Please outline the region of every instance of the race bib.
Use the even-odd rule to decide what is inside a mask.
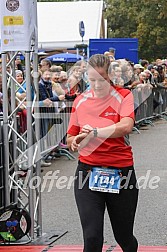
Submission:
[[[120,174],[121,170],[104,168],[93,167],[89,178],[89,189],[93,190],[94,191],[106,192],[113,193],[119,193],[120,189]]]

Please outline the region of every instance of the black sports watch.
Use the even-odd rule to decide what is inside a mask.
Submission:
[[[93,128],[93,132],[95,138],[96,137],[98,136],[97,128]]]

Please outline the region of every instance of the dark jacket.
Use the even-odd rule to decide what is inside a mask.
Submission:
[[[42,101],[48,98],[49,99],[54,102],[55,101],[59,101],[59,100],[58,96],[53,95],[52,89],[52,85],[51,81],[45,81],[41,78],[39,82],[39,100]]]

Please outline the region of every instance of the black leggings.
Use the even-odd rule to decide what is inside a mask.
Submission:
[[[98,192],[92,191],[88,188],[89,181],[88,177],[90,173],[87,171],[91,171],[92,166],[79,162],[76,173],[77,178],[75,182],[75,197],[78,209],[82,227],[83,231],[84,243],[84,252],[102,252],[103,242],[103,236],[104,216],[105,208],[107,208],[113,231],[115,239],[120,246],[124,252],[137,252],[138,244],[136,239],[133,234],[133,230],[134,220],[137,204],[138,196],[138,190],[136,184],[136,178],[135,173],[133,167],[127,167],[122,169],[122,175],[126,177],[130,169],[131,174],[129,184],[126,183],[125,189],[121,189],[119,194],[111,193]],[[123,188],[123,182],[125,186],[125,181],[122,180],[121,185]]]

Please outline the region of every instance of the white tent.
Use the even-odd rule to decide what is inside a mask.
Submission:
[[[79,32],[79,22],[83,21],[85,29],[85,34],[83,38],[83,42],[86,44],[89,44],[89,39],[101,38],[105,38],[105,26],[103,16],[103,1],[77,1],[73,2],[38,2],[37,5],[38,32],[38,49],[50,50],[66,48],[74,48],[76,44],[80,44],[82,43],[82,39]],[[1,26],[0,28],[0,39],[1,37]]]
[[[48,49],[69,48],[73,48],[77,44],[82,44],[82,39],[79,32],[79,22],[82,21],[84,22],[85,30],[85,36],[83,37],[84,43],[88,44],[90,39],[99,38],[101,37],[103,14],[102,16],[103,5],[103,1],[79,1],[75,2],[38,2],[37,10],[38,14],[38,45],[39,49]]]

